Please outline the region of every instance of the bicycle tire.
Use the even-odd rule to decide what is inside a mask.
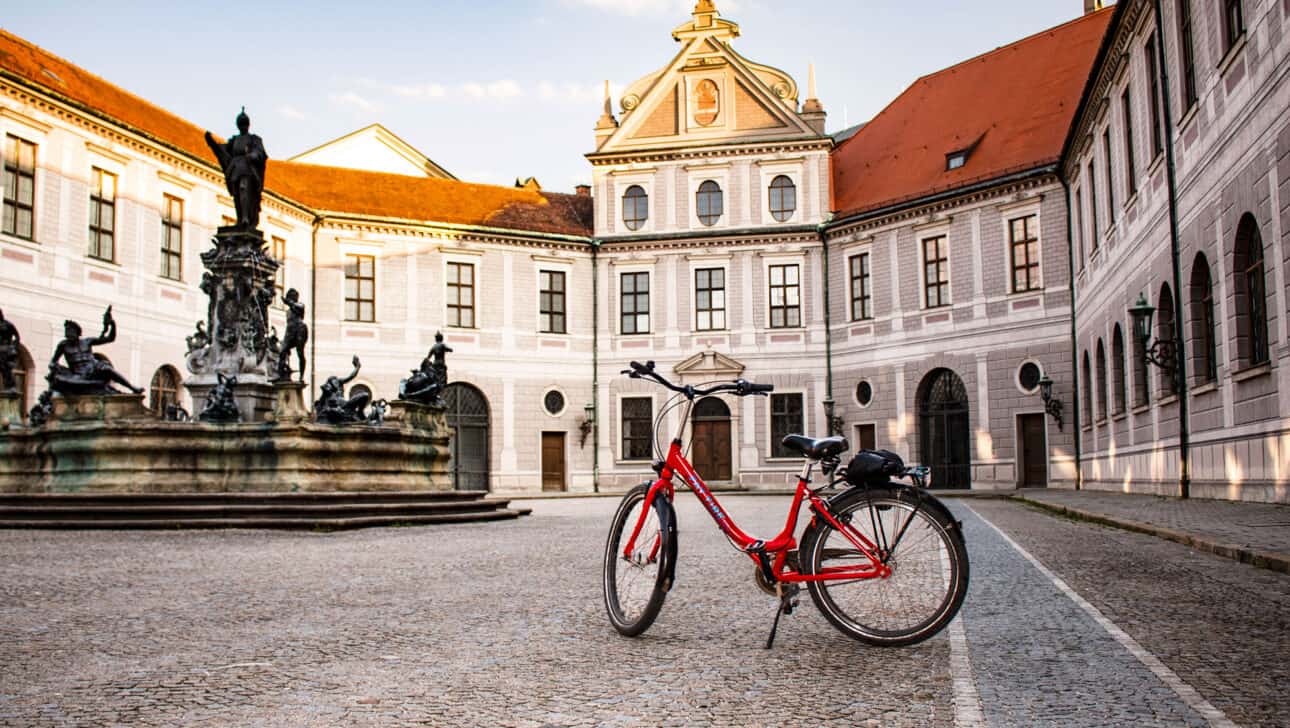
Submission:
[[[951,621],[960,609],[968,589],[969,567],[968,556],[961,529],[944,506],[929,495],[921,495],[904,486],[890,484],[886,487],[850,490],[830,499],[830,513],[846,527],[854,529],[876,544],[888,543],[907,521],[907,528],[886,560],[892,571],[890,577],[859,580],[807,582],[814,604],[837,629],[853,638],[872,645],[896,647],[915,644],[934,636]],[[800,555],[806,574],[820,573],[823,567],[859,563],[867,559],[833,526],[817,515],[802,537]]]
[[[631,637],[638,636],[648,629],[658,616],[671,583],[676,553],[675,519],[670,502],[660,495],[652,505],[653,515],[648,517],[638,537],[632,561],[622,556],[623,543],[634,528],[651,484],[643,483],[629,490],[622,499],[611,524],[604,554],[603,583],[604,599],[610,622],[619,633]]]

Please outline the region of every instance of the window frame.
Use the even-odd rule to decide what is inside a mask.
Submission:
[[[649,206],[650,194],[641,183],[630,183],[623,191],[619,198],[619,203],[620,220],[627,231],[632,232],[641,232],[646,230],[651,216]],[[634,200],[634,206],[638,205],[643,207],[643,217],[637,218],[628,216],[627,202],[629,197]],[[640,195],[633,195],[633,190],[638,190]]]
[[[1096,176],[1096,154],[1091,154],[1086,166],[1087,186],[1090,195],[1089,206],[1091,230],[1091,250],[1090,255],[1096,254],[1100,249],[1100,238],[1098,208],[1099,203]]]
[[[783,447],[780,442],[785,434],[802,433],[806,431],[807,411],[807,402],[806,393],[800,389],[771,393],[766,404],[767,421],[767,432],[770,439],[767,460],[783,460],[797,458],[801,455]],[[796,430],[791,428],[776,436],[777,419],[792,415],[794,413],[776,413],[776,403],[790,399],[796,399],[798,405]]]
[[[697,267],[693,270],[694,294],[694,331],[699,332],[725,331],[729,330],[728,309],[728,272],[724,266],[712,266],[710,267]],[[708,305],[705,309],[700,303],[700,295],[703,291],[708,293]],[[719,273],[721,277],[721,283],[719,287],[712,284],[712,273]],[[708,283],[706,287],[700,283],[700,273],[707,273]],[[714,304],[714,295],[719,291],[721,303],[719,307]],[[703,326],[702,319],[704,314],[708,315],[708,326]],[[715,317],[719,314],[721,325],[717,326]]]
[[[1225,53],[1232,51],[1246,34],[1246,27],[1244,15],[1243,0],[1223,0],[1222,27]]]
[[[36,180],[38,165],[39,144],[12,133],[5,133],[4,165],[0,170],[3,176],[0,181],[0,232],[20,239],[35,242],[36,218],[35,214],[37,189]],[[20,201],[19,194],[23,179],[28,179],[30,186],[30,203]],[[26,211],[28,231],[25,235],[18,231],[18,224],[19,211]],[[24,147],[30,147],[31,169],[27,171],[22,164]],[[13,229],[10,230],[5,222],[9,219],[12,208]],[[13,179],[12,190],[14,196],[10,197],[11,187],[8,182],[11,174]],[[11,142],[14,150],[11,155],[8,148]]]
[[[872,305],[872,274],[871,251],[864,251],[848,256],[848,276],[850,283],[850,321],[861,321],[872,320],[873,316]]]
[[[1149,96],[1151,132],[1150,136],[1153,162],[1163,154],[1164,147],[1161,111],[1162,104],[1158,70],[1157,39],[1154,33],[1148,36],[1144,49],[1149,88]]]
[[[713,179],[704,179],[697,187],[695,191],[695,217],[703,227],[712,227],[718,224],[725,215],[724,204],[724,191],[721,184]],[[714,201],[716,207],[715,214],[712,209]],[[704,210],[706,202],[706,213]]]
[[[651,271],[645,270],[632,270],[630,271],[620,271],[618,279],[618,294],[619,334],[628,336],[652,334],[652,311],[651,307],[652,275]],[[625,303],[628,296],[632,297],[633,304],[631,313],[627,313]],[[625,282],[630,275],[632,282],[632,290],[627,292]],[[638,282],[643,279],[647,285],[644,291],[638,290]],[[632,318],[632,330],[628,331],[627,318],[630,314]],[[639,327],[641,315],[645,316],[645,326],[643,330]],[[638,309],[643,297],[644,305],[644,313]]]
[[[89,249],[86,256],[92,259],[115,264],[117,248],[115,244],[116,220],[116,203],[119,181],[118,174],[97,166],[91,166],[89,217]],[[106,178],[112,178],[112,192],[110,200],[103,195],[103,183]],[[105,235],[110,249],[107,256],[103,255],[102,242]],[[105,218],[105,211],[112,224],[108,227],[103,227],[102,222]]]
[[[798,262],[773,262],[767,264],[767,326],[771,329],[794,329],[803,327],[802,303],[801,298],[802,264]],[[782,303],[776,304],[776,290],[782,293]],[[781,279],[779,283],[774,282],[776,271],[781,271]],[[788,273],[791,268],[796,279],[790,283]],[[782,320],[776,324],[776,313],[782,313]],[[795,314],[795,319],[790,318],[790,314]]]
[[[1036,292],[1043,289],[1041,264],[1042,252],[1042,243],[1039,231],[1039,212],[1029,211],[1022,214],[1017,214],[1006,217],[1009,248],[1010,274],[1010,291],[1015,294]],[[1026,287],[1022,288],[1017,286],[1017,276],[1020,271],[1025,271]],[[1023,223],[1023,238],[1019,240],[1015,235],[1017,222]],[[1018,248],[1025,252],[1025,261],[1018,265]]]
[[[287,263],[286,242],[286,238],[281,236],[271,235],[270,242],[272,254],[278,265],[274,275],[275,283],[278,296],[277,300],[280,301],[286,290],[286,269]]]
[[[1106,177],[1106,186],[1108,221],[1108,230],[1116,225],[1116,213],[1113,156],[1112,151],[1111,130],[1110,123],[1103,129],[1102,142],[1103,140],[1104,166]]]
[[[1123,131],[1125,150],[1125,165],[1128,199],[1132,199],[1137,193],[1136,160],[1133,131],[1132,102],[1131,85],[1126,84],[1121,96]]]
[[[476,290],[478,280],[475,261],[445,260],[445,325],[452,328],[471,329],[478,329],[478,319],[476,309],[477,300]],[[462,271],[469,271],[469,281],[462,281]],[[469,298],[469,302],[463,303],[464,298]],[[463,292],[468,292],[468,296],[463,297]]]
[[[1177,14],[1180,51],[1179,55],[1180,71],[1180,83],[1182,87],[1182,99],[1183,103],[1181,116],[1185,116],[1198,102],[1198,91],[1195,68],[1194,17],[1191,6],[1192,0],[1177,0]]]
[[[798,201],[798,186],[794,179],[788,174],[781,173],[774,176],[767,188],[767,212],[776,223],[784,223],[792,221],[797,214],[799,208]],[[782,205],[784,194],[783,190],[791,191],[792,201],[791,207],[777,209],[775,205],[776,191],[780,191],[780,201]],[[787,187],[781,186],[776,188],[776,184],[781,180],[787,183]]]
[[[943,232],[918,238],[922,277],[923,296],[921,297],[924,309],[928,310],[951,306],[950,291],[949,242],[947,233]],[[937,258],[931,260],[928,256],[928,243],[936,243]],[[931,273],[934,264],[936,272],[936,280],[932,281]],[[935,288],[937,302],[933,304],[931,295]]]
[[[618,426],[619,462],[647,462],[652,460],[654,451],[653,434],[654,408],[655,404],[653,396],[649,395],[623,393],[618,396]],[[627,401],[643,401],[648,403],[648,409],[644,417],[633,417],[630,421],[643,423],[644,436],[636,435],[636,428],[628,426]],[[631,444],[644,440],[644,456],[633,455]]]
[[[568,271],[540,268],[538,272],[539,305],[538,310],[538,333],[549,334],[568,334],[567,300],[568,294]],[[555,290],[554,283],[558,275],[559,281],[559,290]],[[555,324],[557,315],[559,320],[559,327]],[[556,304],[557,296],[559,302],[558,311]]]
[[[347,290],[343,291],[344,304],[343,321],[351,323],[374,323],[376,319],[376,286],[377,274],[376,263],[377,257],[374,253],[345,252],[344,272],[345,290],[352,279],[355,283],[355,295],[351,297]],[[371,286],[371,298],[363,297],[363,282],[369,282]],[[363,261],[369,262],[371,267],[371,276],[363,276]],[[370,318],[363,317],[364,304],[370,305]],[[354,316],[350,317],[350,303],[355,305]],[[350,265],[355,265],[355,275],[350,274]]]
[[[184,199],[164,192],[161,215],[162,235],[160,252],[161,262],[160,276],[165,279],[178,282],[183,280],[183,243]],[[173,215],[176,205],[178,210],[178,220]]]

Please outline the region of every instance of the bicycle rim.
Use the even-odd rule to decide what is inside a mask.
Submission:
[[[881,547],[888,546],[904,530],[886,562],[893,572],[885,578],[816,582],[809,584],[814,602],[832,623],[855,638],[875,644],[892,645],[912,644],[934,635],[955,615],[966,590],[966,556],[952,534],[933,512],[896,499],[879,497],[871,500],[862,499],[839,510],[839,517],[848,527]],[[870,562],[843,533],[826,525],[812,544],[808,559],[813,571],[842,566],[858,566]]]
[[[615,517],[606,546],[604,569],[604,588],[606,605],[612,625],[620,632],[629,636],[640,634],[652,624],[661,606],[664,593],[662,582],[664,575],[662,569],[666,551],[665,535],[657,507],[650,508],[632,552],[625,557],[624,548],[638,520],[645,501],[644,492],[628,493]]]

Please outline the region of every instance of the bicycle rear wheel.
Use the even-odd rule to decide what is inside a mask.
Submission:
[[[968,589],[969,561],[960,530],[945,509],[927,495],[922,505],[905,489],[877,488],[847,492],[831,500],[831,512],[843,527],[879,546],[891,574],[885,578],[807,582],[812,599],[828,620],[842,632],[860,641],[880,646],[905,646],[926,640],[940,631],[957,614]],[[862,566],[870,561],[845,535],[818,516],[803,535],[800,552],[805,574],[821,573],[827,567]]]
[[[649,628],[657,617],[670,584],[676,552],[676,538],[672,508],[663,496],[657,497],[652,505],[630,554],[624,555],[624,549],[640,517],[651,483],[643,483],[629,490],[622,500],[612,521],[604,555],[603,586],[605,603],[611,623],[617,631],[626,636],[637,636]]]

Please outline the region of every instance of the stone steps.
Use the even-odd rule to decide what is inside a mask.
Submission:
[[[487,499],[484,492],[448,491],[442,492],[148,494],[0,494],[0,528],[83,529],[258,528],[336,530],[379,526],[496,521],[527,515],[532,509],[507,507],[510,501]]]

